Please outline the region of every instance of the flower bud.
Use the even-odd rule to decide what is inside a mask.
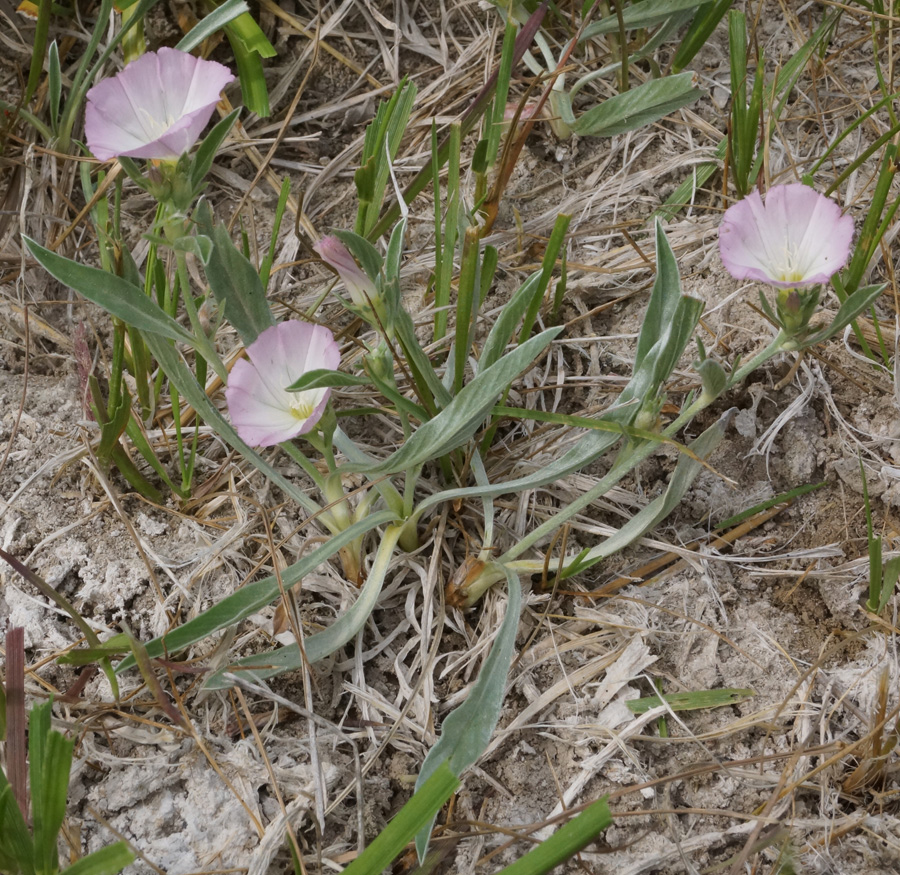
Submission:
[[[375,284],[358,265],[351,254],[337,236],[326,236],[313,247],[322,260],[337,273],[344,284],[355,306],[363,312],[371,312],[380,296]]]

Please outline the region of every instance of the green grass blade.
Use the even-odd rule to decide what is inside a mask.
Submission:
[[[490,114],[486,116],[487,126],[485,133],[486,145],[485,149],[486,169],[492,168],[496,164],[503,128],[503,123],[513,65],[516,38],[518,26],[512,17],[507,17],[498,72],[498,76]]]
[[[491,102],[500,71],[495,71],[468,108],[460,121],[460,133],[463,138],[470,132]],[[548,6],[548,0],[543,0],[521,29],[516,39],[513,57],[513,66],[519,62],[533,40],[541,25]],[[434,162],[431,158],[422,168],[403,192],[404,202],[408,205],[428,184],[432,179]],[[387,229],[392,227],[402,213],[399,204],[395,203],[384,212],[375,225],[366,235],[369,240],[378,239]],[[445,139],[438,148],[437,161],[439,167],[448,159],[450,146],[449,139]]]
[[[11,788],[0,769],[0,861],[14,861],[15,865],[7,867],[13,872],[20,870],[25,875],[34,875],[34,845]]]
[[[697,53],[705,44],[729,9],[732,5],[733,0],[715,0],[703,7],[699,8],[687,32],[681,41],[672,59],[671,68],[671,73],[679,73],[691,62]]]
[[[33,832],[35,848],[35,870],[50,875],[55,875],[59,866],[57,847],[57,838],[65,816],[74,741],[65,738],[61,733],[50,730],[50,703],[46,704],[47,711],[45,727],[42,719],[39,731],[45,731],[44,742],[37,745],[44,748],[36,764],[32,754],[31,779]],[[40,792],[36,792],[36,787],[41,787]]]
[[[461,783],[444,762],[417,791],[393,818],[387,826],[359,857],[343,870],[343,875],[379,875],[401,853],[408,842],[425,826],[432,822],[441,808]]]
[[[775,103],[771,113],[774,118],[779,118],[794,85],[818,46],[826,39],[836,19],[836,15],[826,13],[819,25],[803,46],[786,61],[773,82],[764,86],[764,101],[766,106]],[[716,171],[726,156],[729,139],[725,135],[717,147],[712,161],[699,165],[693,169],[691,176],[678,186],[665,202],[653,213],[651,218],[669,222],[682,208],[690,204],[695,191],[704,185]]]
[[[120,841],[100,849],[79,860],[64,870],[65,875],[115,875],[134,861],[135,856],[124,841]]]
[[[559,257],[559,253],[564,243],[572,217],[566,214],[559,214],[556,219],[547,244],[536,290],[523,317],[523,323],[519,338],[520,343],[524,342],[530,336],[548,288],[553,270]]]
[[[440,198],[435,196],[435,229],[436,249],[434,281],[435,322],[434,339],[438,340],[446,336],[448,323],[454,260],[460,228],[460,125],[454,122],[450,129],[446,196],[447,204],[442,224],[440,209]],[[435,171],[435,192],[439,191],[439,168],[436,160],[437,150],[436,131],[432,131],[432,165]]]
[[[466,364],[469,358],[470,346],[473,339],[479,304],[476,290],[479,285],[480,265],[480,230],[476,225],[466,228],[463,240],[463,250],[457,288],[455,339],[453,347],[453,394],[458,395],[464,384]]]
[[[721,531],[737,525],[753,516],[779,504],[791,502],[798,497],[828,485],[826,481],[817,483],[804,485],[780,494],[722,521],[715,526],[715,531]]]
[[[595,802],[521,859],[500,871],[499,875],[544,875],[573,856],[593,841],[612,824],[612,816],[605,797]]]
[[[895,557],[886,562],[883,568],[880,595],[877,605],[877,613],[880,613],[886,607],[894,592],[900,575],[900,557]]]
[[[375,118],[366,129],[358,179],[359,207],[354,231],[361,236],[368,236],[376,222],[383,202],[390,171],[390,163],[396,158],[403,135],[406,131],[417,91],[416,86],[411,82],[404,80],[399,90],[387,101],[379,105]]]
[[[259,275],[264,290],[268,288],[271,271],[274,262],[277,240],[290,195],[291,187],[290,177],[285,177],[283,181],[275,211],[270,240],[269,248],[260,266]]]
[[[44,60],[47,48],[52,4],[50,0],[37,0],[38,15],[32,42],[32,57],[23,102],[24,106],[30,102],[37,89],[43,69]]]
[[[62,89],[62,76],[61,72],[58,46],[55,40],[50,45],[48,56],[48,86],[50,125],[52,131],[58,131],[60,106]]]

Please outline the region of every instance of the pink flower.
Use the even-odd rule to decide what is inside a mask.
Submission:
[[[251,446],[272,446],[310,431],[323,414],[331,389],[324,388],[293,392],[286,390],[306,372],[319,369],[336,370],[340,362],[340,351],[331,331],[325,327],[297,321],[286,321],[264,330],[247,349],[250,360],[241,359],[233,367],[226,390],[226,398],[232,422],[243,440]]]
[[[371,309],[372,304],[377,301],[379,294],[375,284],[364,271],[360,268],[351,254],[338,237],[334,236],[326,236],[312,247],[328,266],[335,270],[344,284],[355,306],[365,310]]]
[[[719,231],[719,247],[722,260],[729,273],[737,279],[751,279],[782,288],[792,288],[825,283],[848,262],[854,227],[850,216],[842,216],[840,207],[827,197],[802,184],[792,184],[769,188],[764,205],[757,190],[726,210]]]
[[[197,58],[190,54],[170,48],[162,48],[156,52],[148,52],[129,64],[119,73],[96,84],[87,94],[85,130],[88,147],[98,159],[107,160],[115,156],[151,159],[176,160],[194,144],[209,121],[224,87],[235,79],[228,68],[218,63]]]

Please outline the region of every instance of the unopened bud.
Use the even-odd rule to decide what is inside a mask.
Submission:
[[[343,282],[355,306],[367,312],[372,309],[379,295],[376,285],[358,265],[351,254],[340,240],[334,236],[327,236],[312,247],[325,263],[335,271]]]

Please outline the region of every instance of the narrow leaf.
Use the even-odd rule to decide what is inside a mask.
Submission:
[[[804,339],[798,348],[804,349],[829,339],[841,331],[873,303],[884,291],[886,284],[868,286],[858,290],[851,295],[843,302],[831,323],[825,328]]]
[[[179,41],[175,48],[184,52],[190,52],[206,39],[211,36],[241,14],[249,12],[249,8],[245,0],[227,0],[223,4],[204,17]]]
[[[700,96],[701,91],[693,86],[693,73],[685,72],[673,76],[650,80],[631,90],[614,96],[577,117],[575,131],[581,135],[602,136],[608,137],[645,126],[694,101]]]
[[[434,818],[459,785],[459,780],[444,762],[414,794],[363,853],[343,871],[343,875],[379,875],[401,853],[408,842],[425,826],[432,822]]]
[[[573,856],[593,841],[612,824],[612,816],[607,803],[607,796],[595,802],[518,861],[500,871],[499,875],[544,875]]]
[[[630,544],[669,515],[680,502],[701,468],[701,462],[682,454],[677,464],[665,493],[652,501],[633,517],[618,531],[565,568],[560,578],[566,579],[607,558]],[[730,410],[689,445],[699,458],[706,458],[714,451],[723,437],[732,414]]]
[[[621,19],[626,29],[634,29],[648,27],[664,21],[677,13],[698,8],[713,0],[646,0],[626,7],[622,10]],[[583,32],[582,41],[601,34],[618,32],[620,25],[619,15],[613,12],[608,14],[600,21],[590,24]]]
[[[294,383],[287,387],[288,391],[297,392],[320,388],[348,387],[352,386],[371,385],[372,381],[368,377],[348,374],[343,372],[324,369],[316,369],[307,372]]]
[[[232,682],[223,676],[227,672],[245,670],[255,678],[267,678],[304,665],[304,659],[311,664],[330,655],[354,638],[363,627],[376,605],[395,546],[402,530],[402,525],[393,525],[385,532],[366,582],[353,605],[333,623],[324,630],[305,639],[302,653],[298,644],[289,645],[271,653],[246,657],[210,676],[205,686],[211,689],[227,688]]]
[[[224,226],[215,222],[208,202],[203,201],[194,213],[200,232],[213,242],[212,251],[204,265],[208,281],[216,299],[224,309],[224,315],[237,331],[245,347],[251,345],[261,332],[275,324],[275,320],[271,313],[259,275],[256,269],[234,244]]]
[[[19,808],[13,796],[12,788],[6,783],[0,769],[0,856],[13,859],[21,871],[27,875],[34,872],[33,862],[34,856],[34,848],[32,840]]]
[[[645,697],[625,701],[626,706],[635,714],[642,714],[665,703],[674,712],[698,710],[736,705],[749,699],[756,695],[755,690],[730,688],[728,689],[702,690]]]
[[[232,595],[225,598],[193,619],[163,636],[148,642],[145,649],[151,659],[178,652],[218,631],[239,622],[273,601],[280,594],[281,588],[276,576],[270,576],[243,587]],[[385,510],[369,516],[329,539],[319,547],[308,553],[299,561],[281,572],[281,584],[286,588],[290,588],[343,547],[380,525],[392,522],[396,519],[391,511]],[[120,673],[132,667],[136,661],[130,655],[117,665],[116,672]]]
[[[423,786],[438,769],[446,763],[454,775],[460,776],[466,769],[475,764],[488,745],[501,714],[508,674],[514,652],[516,634],[522,602],[521,584],[517,576],[504,567],[508,585],[508,602],[505,615],[489,653],[465,701],[443,720],[440,738],[425,758],[416,785],[417,789]],[[416,835],[416,845],[420,862],[424,860],[434,819]]]
[[[124,840],[100,849],[79,860],[64,870],[65,875],[115,875],[134,861],[135,857]]]
[[[223,142],[230,132],[240,112],[239,108],[234,110],[218,122],[203,140],[193,157],[191,165],[191,182],[195,192],[199,191],[202,182],[211,168],[216,155]]]
[[[98,268],[80,264],[55,253],[23,235],[23,239],[32,255],[54,278],[98,305],[112,315],[142,331],[152,331],[166,338],[193,346],[194,338],[152,300],[145,295],[142,289],[119,277]]]
[[[346,466],[347,471],[362,471],[372,476],[395,473],[421,464],[446,453],[462,444],[474,434],[508,384],[531,364],[534,360],[560,332],[562,328],[551,328],[532,338],[482,372],[458,394],[438,416],[423,424],[403,446],[385,461],[370,467],[356,465]]]

